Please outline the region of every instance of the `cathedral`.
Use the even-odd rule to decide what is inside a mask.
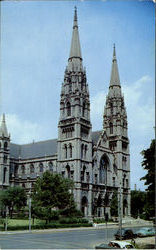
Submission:
[[[129,142],[127,131],[127,115],[121,88],[117,62],[115,45],[114,44],[113,53],[111,75],[108,93],[104,109],[103,118],[103,128],[99,131],[92,132],[92,124],[90,118],[90,106],[89,87],[87,83],[87,79],[82,57],[79,36],[77,16],[77,11],[75,7],[70,53],[64,75],[64,80],[61,87],[60,102],[60,115],[58,123],[58,138],[21,145],[15,144],[10,142],[10,136],[8,133],[4,114],[3,116],[0,129],[0,189],[4,189],[10,186],[23,186],[27,192],[32,189],[37,178],[43,174],[48,169],[50,172],[59,173],[65,178],[71,178],[74,182],[74,188],[73,193],[77,208],[81,210],[85,217],[104,217],[106,213],[111,217],[110,210],[110,205],[113,193],[117,192],[119,198],[120,195],[121,212],[123,216],[130,215],[130,165]]]

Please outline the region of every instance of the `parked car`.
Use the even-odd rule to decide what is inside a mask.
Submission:
[[[124,249],[135,249],[133,245],[131,243],[124,241],[110,241],[109,244],[107,244],[103,243],[95,247],[95,249],[117,249],[115,248],[121,249],[119,248]]]
[[[137,237],[137,235],[133,233],[134,232],[130,229],[121,229],[121,237],[120,235],[120,231],[119,229],[115,235],[114,235],[116,240],[117,240],[132,239]]]
[[[137,231],[136,233],[138,237],[153,236],[155,236],[155,232],[156,233],[154,228],[150,227],[152,228],[143,228]]]

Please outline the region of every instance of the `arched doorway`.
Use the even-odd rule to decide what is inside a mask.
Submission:
[[[124,199],[123,202],[123,216],[126,216],[128,213],[128,204],[126,199]]]
[[[81,210],[84,216],[86,217],[88,212],[88,201],[86,197],[87,196],[83,196],[81,202]]]

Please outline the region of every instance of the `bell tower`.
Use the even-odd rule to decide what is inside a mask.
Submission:
[[[126,106],[125,108],[124,98],[121,91],[121,87],[116,56],[116,50],[114,44],[113,53],[112,66],[109,90],[108,94],[106,98],[106,104],[104,110],[103,128],[106,130],[108,137],[109,147],[113,154],[115,160],[114,164],[116,165],[118,172],[118,183],[119,191],[121,187],[122,193],[122,208],[121,208],[123,215],[130,215],[130,162],[129,145],[127,119]]]
[[[3,116],[0,128],[0,189],[4,189],[8,187],[9,185],[9,174],[10,156],[10,135],[8,133],[5,120],[5,116],[3,113]]]
[[[92,134],[91,130],[92,128],[90,120],[90,106],[89,93],[87,81],[85,68],[83,66],[79,36],[77,18],[77,10],[75,6],[74,17],[71,46],[70,53],[68,60],[68,64],[65,70],[64,77],[64,82],[62,83],[60,103],[60,116],[58,126],[58,171],[65,177],[73,179],[75,186],[74,195],[77,205],[78,209],[81,209],[85,216],[91,215],[91,195],[92,163],[92,140],[91,136]],[[86,193],[83,192],[83,186],[86,185]],[[85,205],[83,202],[85,199]]]

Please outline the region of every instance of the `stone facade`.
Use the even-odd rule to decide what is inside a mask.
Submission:
[[[119,192],[119,188],[121,191],[121,210],[124,215],[130,215],[130,168],[129,141],[127,133],[127,118],[126,109],[124,103],[124,98],[121,92],[121,88],[118,70],[115,47],[115,45],[113,51],[112,69],[108,95],[107,95],[103,119],[103,129],[100,131],[92,132],[92,126],[90,118],[90,101],[86,73],[83,63],[81,52],[77,20],[77,12],[75,8],[71,48],[67,66],[65,70],[64,79],[61,90],[60,103],[60,116],[58,124],[58,139],[51,140],[22,145],[10,143],[10,136],[7,131],[4,114],[0,130],[0,188],[6,188],[10,186],[20,185],[28,191],[33,187],[37,177],[42,175],[45,170],[60,173],[63,177],[73,179],[75,184],[74,193],[74,197],[78,208],[83,212],[85,217],[103,217],[107,212],[110,218],[110,204],[112,196],[115,191]]]

